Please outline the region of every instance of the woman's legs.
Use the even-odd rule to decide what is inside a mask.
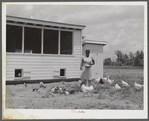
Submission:
[[[88,80],[89,84],[88,82],[88,86],[91,86],[91,80]]]
[[[91,69],[89,68],[84,68],[80,78],[81,78],[81,80],[85,82],[85,85],[89,87],[91,84]]]
[[[92,75],[91,68],[88,68],[87,71],[87,78],[88,82],[87,80],[88,84],[87,86],[89,86],[87,87],[91,86],[92,77],[91,73]]]
[[[87,78],[86,82],[86,86],[90,87],[89,86],[89,80]]]
[[[87,84],[87,80],[85,79],[81,80],[85,83],[85,87]]]

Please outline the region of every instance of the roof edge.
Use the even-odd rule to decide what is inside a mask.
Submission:
[[[14,16],[6,15],[6,21],[7,19],[11,19],[11,18],[15,20],[16,18],[16,20],[20,20],[20,21],[24,19],[30,21],[42,22],[50,24],[49,23],[53,24],[62,25],[64,25],[74,27],[78,27],[79,29],[83,29],[87,26],[83,25],[72,24],[66,23],[56,22],[52,21],[48,21],[44,20],[34,19],[22,17]]]
[[[84,40],[82,43],[82,45],[87,44],[93,44],[104,45],[102,46],[107,45],[107,42],[106,41],[102,41],[92,40]]]

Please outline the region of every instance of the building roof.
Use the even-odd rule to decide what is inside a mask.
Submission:
[[[11,16],[6,16],[6,19],[7,23],[15,23],[29,25],[38,26],[42,26],[55,28],[70,29],[76,29],[81,30],[85,28],[87,26],[82,25],[78,25],[65,23],[61,23],[57,22],[48,21],[33,19],[26,18]]]
[[[103,45],[103,46],[107,44],[107,42],[106,41],[102,41],[92,40],[84,40],[82,43],[82,45],[87,44],[94,44]]]

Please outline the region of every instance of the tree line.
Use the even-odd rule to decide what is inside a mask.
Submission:
[[[137,52],[135,53],[129,52],[129,54],[123,54],[120,50],[116,50],[118,51],[115,51],[116,56],[117,56],[116,60],[113,60],[112,62],[111,58],[105,58],[104,61],[104,65],[107,66],[142,66],[143,68],[144,62],[144,52],[142,51],[137,50]]]

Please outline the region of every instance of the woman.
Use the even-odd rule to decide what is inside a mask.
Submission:
[[[82,71],[81,77],[80,77],[82,81],[86,81],[86,86],[88,86],[89,88],[92,78],[91,66],[95,64],[95,63],[94,59],[90,56],[90,50],[86,50],[85,52],[85,56],[82,57],[81,66],[80,68]]]

